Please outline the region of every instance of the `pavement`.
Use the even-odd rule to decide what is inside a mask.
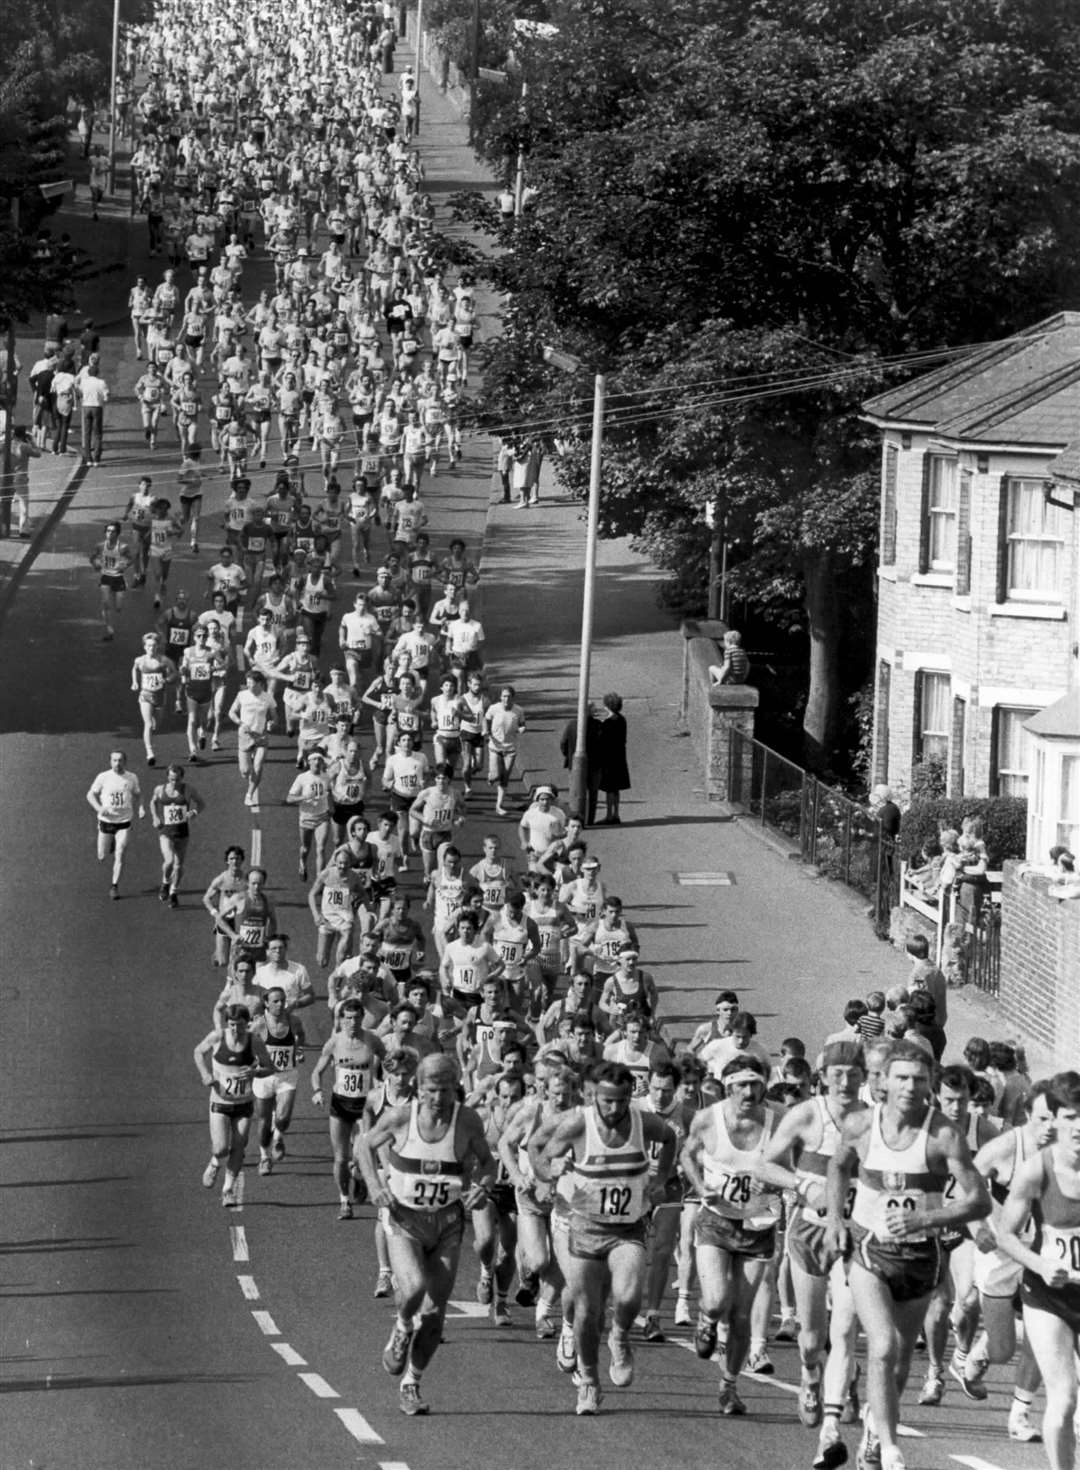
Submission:
[[[107,900],[108,874],[96,865],[85,791],[117,741],[126,746],[146,792],[161,777],[144,766],[127,672],[151,613],[146,592],[132,593],[115,644],[102,644],[88,550],[143,471],[167,486],[180,461],[172,446],[147,456],[129,391],[139,368],[123,322],[105,334],[105,373],[114,384],[103,467],[70,484],[70,467],[34,464],[38,528],[30,543],[0,543],[13,593],[0,609],[0,754],[10,859],[0,894],[0,998],[8,1041],[0,1151],[0,1386],[6,1408],[0,1470],[195,1470],[212,1460],[245,1470],[358,1465],[389,1470],[551,1470],[552,1465],[688,1467],[795,1470],[808,1464],[813,1441],[793,1417],[798,1367],[793,1347],[775,1346],[776,1378],[748,1377],[746,1421],[718,1420],[715,1366],[698,1362],[684,1333],[639,1349],[634,1388],[609,1393],[595,1422],[573,1418],[573,1391],[519,1309],[514,1327],[495,1330],[475,1301],[476,1265],[466,1247],[443,1346],[425,1380],[431,1420],[404,1420],[378,1358],[390,1323],[388,1304],[373,1301],[372,1212],[338,1225],[324,1118],[311,1104],[306,1072],[330,1030],[303,891],[295,876],[295,816],[281,801],[292,774],[292,751],[275,740],[259,813],[244,810],[231,746],[190,775],[208,805],[196,828],[177,912],[157,903],[157,847],[144,824],[136,831],[120,903]],[[624,899],[677,1036],[710,1013],[717,988],[734,986],[773,1051],[789,1033],[813,1046],[838,1025],[844,1000],[902,978],[907,969],[845,893],[776,856],[741,822],[723,822],[704,800],[701,775],[678,714],[681,650],[677,627],[657,602],[658,575],[623,543],[604,543],[599,562],[592,689],[624,696],[632,780],[620,826],[588,833],[608,887]],[[258,839],[294,956],[311,967],[319,1000],[304,1014],[308,1051],[287,1158],[269,1179],[258,1177],[250,1149],[244,1210],[228,1213],[197,1183],[206,1158],[205,1099],[190,1062],[219,988],[201,896],[228,842]],[[492,681],[512,680],[528,716],[524,779],[553,778],[565,790],[557,736],[575,704],[584,536],[581,508],[544,483],[539,508],[522,511],[493,502],[490,443],[472,440],[461,465],[426,488],[438,549],[456,532],[483,549],[482,604]],[[909,1469],[1031,1470],[1043,1457],[1004,1438],[1008,1371],[992,1370],[990,1404],[973,1406],[953,1391],[941,1411],[905,1407]],[[425,77],[422,147],[435,194],[484,179],[465,147],[463,126]],[[514,852],[515,821],[497,818],[483,790],[460,839],[470,857],[490,829]],[[179,549],[173,579],[200,597],[213,538],[200,557]],[[174,718],[159,737],[158,762],[184,757],[184,734]],[[130,231],[130,272],[161,266],[146,259],[138,229]],[[950,1033],[968,1035],[967,1003],[957,998]],[[226,487],[212,480],[205,514],[216,520]],[[716,884],[686,886],[684,875],[706,872]]]

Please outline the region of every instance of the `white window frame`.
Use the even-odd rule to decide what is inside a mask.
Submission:
[[[1066,570],[1066,552],[1068,541],[1065,525],[1062,518],[1067,513],[1046,501],[1044,493],[1049,483],[1039,477],[1010,475],[1007,482],[1008,503],[1006,520],[1007,556],[1006,595],[1010,602],[1059,604],[1063,601]],[[1057,566],[1056,585],[1052,587],[1021,588],[1014,585],[1013,560],[1013,548],[1031,543],[1041,546],[1053,545],[1057,547]],[[1043,534],[1027,535],[1013,529],[1014,519],[1014,494],[1021,489],[1028,493],[1034,491],[1042,502]],[[1048,522],[1058,529],[1051,533],[1047,529]]]
[[[1032,707],[999,703],[996,707],[996,730],[994,746],[991,755],[998,794],[1004,796],[1027,797],[1030,781],[1031,736],[1027,736],[1026,742],[1027,748],[1023,754],[1023,763],[1015,768],[1001,766],[999,759],[1003,722],[1006,717],[1019,716],[1021,725],[1036,714],[1042,706]],[[1005,789],[1005,783],[1010,780],[1020,783],[1020,789],[1014,790]],[[1021,739],[1027,733],[1021,730]]]
[[[928,526],[928,563],[932,572],[952,572],[956,569],[959,497],[958,461],[955,456],[930,453],[927,505]],[[936,548],[947,552],[946,556],[934,555],[939,536],[944,544]]]

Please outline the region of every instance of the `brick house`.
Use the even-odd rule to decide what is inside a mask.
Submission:
[[[1028,798],[1028,863],[1006,862],[1001,897],[1000,1006],[1019,1034],[1042,1043],[1057,1065],[1075,1065],[1080,1030],[1080,899],[1058,899],[1054,878],[1044,871],[1049,848],[1060,843],[1080,854],[1080,380],[1080,313],[1063,312],[1000,344],[976,349],[955,362],[867,401],[864,416],[883,433],[873,778],[905,789],[917,761],[941,762],[948,795],[1022,795]]]
[[[865,403],[865,418],[883,433],[873,778],[906,789],[915,762],[940,762],[949,795],[1027,795],[1030,735],[1025,726],[1035,713],[1059,700],[1080,677],[1076,628],[1080,611],[1080,517],[1072,511],[1080,481],[1080,313],[1063,312],[1000,344],[991,344]]]

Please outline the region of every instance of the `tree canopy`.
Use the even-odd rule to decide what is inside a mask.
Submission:
[[[1055,0],[675,0],[595,0],[547,9],[559,33],[550,40],[511,41],[510,79],[483,94],[478,146],[493,160],[523,144],[536,202],[511,230],[477,199],[466,206],[503,244],[485,269],[509,302],[501,337],[490,347],[482,408],[491,426],[574,438],[586,420],[585,383],[564,380],[542,363],[542,343],[554,342],[610,376],[602,515],[609,534],[632,534],[668,567],[704,567],[708,535],[701,510],[711,500],[726,524],[734,587],[780,620],[798,620],[808,633],[807,757],[819,766],[831,759],[843,686],[837,663],[842,621],[854,611],[873,635],[871,563],[877,520],[877,445],[857,417],[859,400],[938,352],[1005,335],[1074,300],[1080,269],[1080,99],[1072,82],[1080,44],[1075,8]],[[585,454],[572,450],[559,461],[568,485],[584,494]]]

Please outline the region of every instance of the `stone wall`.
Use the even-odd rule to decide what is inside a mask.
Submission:
[[[1032,1035],[1050,1051],[1058,1067],[1080,1067],[1080,900],[1056,900],[1047,894],[1053,880],[1013,860],[1003,866],[1000,1003],[1004,1012],[1019,1030]]]
[[[759,700],[758,690],[748,685],[711,686],[709,666],[723,661],[719,643],[727,627],[721,621],[687,620],[683,625],[683,687],[680,713],[687,727],[702,769],[707,801],[723,802],[731,800],[733,793],[730,732],[734,728],[752,739],[755,726],[755,713]],[[741,784],[748,789],[748,769]]]

